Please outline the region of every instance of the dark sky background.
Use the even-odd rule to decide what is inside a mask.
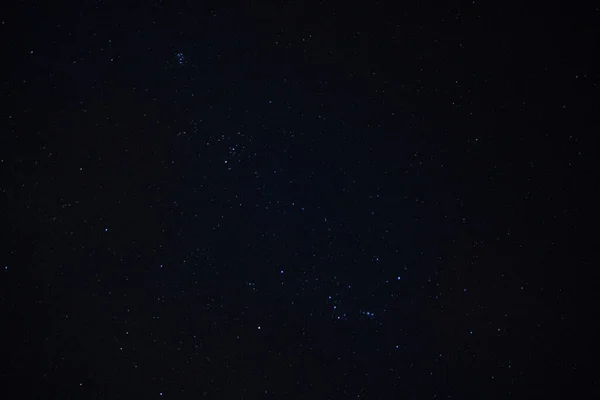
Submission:
[[[101,1],[57,2],[14,1],[1,12],[2,62],[0,127],[0,305],[2,398],[91,399],[263,399],[504,399],[593,398],[600,394],[597,360],[598,205],[599,60],[599,7],[550,1],[534,7],[496,2],[317,2],[239,3],[230,7],[189,1],[162,2],[140,6]]]

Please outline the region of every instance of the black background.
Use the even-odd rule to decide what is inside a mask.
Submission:
[[[597,202],[598,180],[598,7],[551,1],[535,6],[477,2],[318,2],[240,3],[229,7],[182,1],[139,5],[94,1],[47,3],[22,1],[4,7],[1,18],[3,68],[0,157],[1,226],[2,390],[20,398],[437,398],[474,399],[595,397],[599,391],[596,364]]]

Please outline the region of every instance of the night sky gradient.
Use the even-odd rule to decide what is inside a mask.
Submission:
[[[335,2],[302,1],[215,3],[184,1],[128,2],[91,1],[55,2],[12,1],[0,11],[3,64],[0,123],[0,325],[2,332],[0,380],[3,399],[504,399],[599,398],[598,366],[598,222],[600,102],[600,9],[591,2],[518,2]]]

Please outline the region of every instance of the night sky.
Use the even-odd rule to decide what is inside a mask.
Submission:
[[[600,8],[548,1],[538,7],[494,2],[301,2],[216,4],[159,1],[145,6],[100,1],[56,2],[13,1],[0,12],[3,67],[0,83],[0,257],[1,399],[262,399],[504,399],[595,398],[600,395],[598,355],[598,221],[600,102]]]

